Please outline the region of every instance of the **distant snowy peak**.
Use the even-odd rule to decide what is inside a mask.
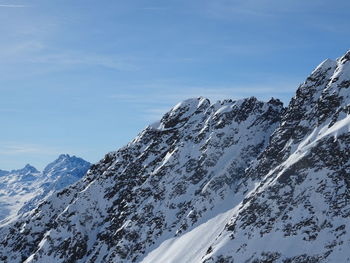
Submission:
[[[39,180],[42,174],[33,166],[29,164],[27,164],[21,169],[13,170],[7,173],[6,176],[10,178],[15,182],[16,180],[17,182],[24,181],[34,181]]]
[[[18,213],[23,213],[33,209],[48,195],[54,191],[57,191],[74,183],[85,175],[91,164],[83,159],[65,154],[62,154],[53,162],[46,167],[42,173],[28,163],[24,168],[10,171],[0,171],[0,175],[2,179],[0,186],[0,220],[4,220],[6,218],[13,218]]]
[[[18,174],[22,175],[31,174],[40,173],[40,171],[39,171],[33,166],[29,164],[26,164],[24,168],[16,170],[13,170],[9,173],[14,174]]]
[[[73,184],[83,177],[90,168],[91,164],[81,158],[75,156],[71,156],[67,154],[62,154],[54,161],[46,166],[42,174],[43,179],[40,183],[40,193],[35,195],[34,197],[27,201],[19,211],[19,213],[22,213],[33,210],[36,206],[48,196],[54,192],[62,189],[68,186]]]
[[[44,168],[43,175],[47,177],[57,177],[63,174],[67,174],[68,173],[72,176],[79,177],[79,178],[83,176],[82,171],[86,171],[91,165],[90,163],[86,161],[81,158],[75,156],[71,156],[67,154],[61,154],[57,159],[48,165]]]

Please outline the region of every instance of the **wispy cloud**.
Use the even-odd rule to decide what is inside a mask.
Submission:
[[[155,11],[168,10],[168,8],[166,7],[159,7],[155,6],[152,6],[148,7],[144,7],[140,9],[144,10]]]
[[[327,12],[336,9],[339,14],[339,6],[344,6],[344,10],[347,10],[348,5],[347,1],[342,1],[336,5],[329,5],[329,2],[324,0],[312,1],[303,1],[287,0],[283,1],[275,0],[218,0],[214,1],[208,0],[204,0],[200,8],[201,11],[205,16],[216,19],[233,20],[241,20],[248,23],[251,22],[255,23],[257,21],[264,23],[269,21],[276,22],[276,19],[280,19],[281,21],[285,21],[286,17],[294,18],[298,15],[298,20],[303,23],[304,26],[312,26],[316,19],[312,19],[312,23],[305,23],[304,19],[310,19],[310,17],[316,17],[316,14],[323,13],[324,15],[321,19],[327,19]],[[294,24],[299,21],[294,20]]]
[[[209,0],[204,2],[202,9],[206,15],[213,18],[222,19],[240,19],[243,17],[266,18],[275,17],[279,13],[274,11],[279,5],[278,3],[276,4],[277,1],[270,1],[266,0],[261,2],[265,2],[265,5],[255,1],[249,1],[231,0],[227,0],[211,1]],[[272,4],[271,2],[276,2]],[[269,2],[268,5],[266,2]]]
[[[28,6],[25,5],[20,5],[6,4],[0,4],[0,9],[1,7],[4,8],[23,8]]]
[[[42,54],[36,57],[29,58],[29,60],[34,63],[38,63],[55,65],[78,66],[99,66],[112,69],[130,71],[137,70],[137,67],[125,59],[119,59],[112,56],[108,56],[96,54],[82,54],[74,52],[67,51],[60,53],[54,53]]]
[[[42,42],[38,41],[30,40],[26,40],[28,41],[23,41],[16,43],[12,43],[12,45],[0,45],[0,58],[3,60],[8,60],[5,62],[15,62],[21,59],[27,59],[32,56],[36,55],[40,52],[44,50],[45,46]]]
[[[29,40],[18,43],[12,43],[12,45],[0,45],[0,58],[2,62],[0,66],[0,75],[3,71],[3,77],[8,77],[12,75],[17,76],[19,71],[22,76],[46,74],[44,73],[51,72],[87,67],[97,67],[120,71],[135,71],[139,69],[137,65],[133,63],[131,59],[114,54],[108,55],[82,52],[74,50],[66,50],[68,49],[56,50],[52,49],[43,42],[38,40]]]
[[[0,108],[0,113],[18,113],[22,112],[21,110],[13,108]]]
[[[276,43],[264,42],[266,43],[259,42],[261,43],[254,43],[236,44],[236,43],[218,46],[218,47],[222,51],[230,55],[234,55],[235,57],[240,56],[265,56],[268,54],[272,54],[283,51],[288,50],[292,50],[299,47],[296,44],[293,45],[289,43]],[[300,47],[305,46],[305,43],[301,43]]]
[[[34,154],[41,154],[56,155],[62,152],[57,149],[41,145],[33,144],[27,144],[7,143],[0,143],[0,155],[6,155],[4,156],[11,155]]]

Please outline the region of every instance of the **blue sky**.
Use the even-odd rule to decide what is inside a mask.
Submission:
[[[348,13],[350,1],[250,0],[239,1],[229,0],[158,1],[78,0],[72,1],[62,0],[0,1],[0,119],[2,126],[0,133],[0,169],[15,169],[30,163],[41,169],[61,153],[75,154],[95,163],[105,154],[124,145],[133,138],[148,124],[156,120],[177,102],[189,97],[205,96],[214,101],[225,98],[239,98],[253,96],[266,100],[273,96],[287,103],[297,87],[319,62],[327,58],[337,58],[350,49],[350,18]]]

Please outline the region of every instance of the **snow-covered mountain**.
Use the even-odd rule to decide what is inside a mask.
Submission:
[[[51,195],[33,211],[25,214],[0,228],[0,261],[10,262],[220,262],[350,262],[350,255],[347,250],[350,245],[350,178],[350,51],[336,61],[326,60],[318,66],[298,89],[286,109],[278,99],[263,102],[250,98],[237,101],[227,100],[211,104],[207,99],[202,98],[186,100],[167,112],[160,121],[149,126],[125,147],[108,154],[98,163],[93,165],[86,175],[75,184]]]
[[[31,199],[36,193],[39,187],[39,183],[42,179],[41,173],[35,168],[28,164],[23,168],[18,170],[6,171],[1,171],[0,184],[0,221],[6,218],[16,215],[19,210],[23,205],[27,201]]]
[[[34,209],[45,197],[54,191],[57,191],[74,183],[80,179],[87,171],[91,165],[91,164],[80,158],[63,154],[58,157],[58,159],[48,165],[43,172],[39,172],[36,168],[28,164],[23,169],[8,171],[0,171],[0,222],[4,223],[12,219],[17,215]]]

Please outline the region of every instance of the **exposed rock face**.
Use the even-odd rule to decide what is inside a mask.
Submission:
[[[92,166],[86,176],[76,184],[52,195],[34,211],[1,228],[0,259],[5,262],[216,262],[345,262],[350,260],[347,248],[350,244],[349,229],[350,203],[349,189],[350,123],[349,111],[350,95],[350,52],[336,61],[327,60],[317,67],[299,88],[286,109],[279,100],[273,99],[265,103],[252,98],[236,101],[228,100],[212,104],[205,98],[191,99],[178,104],[158,122],[148,127],[124,148],[106,155],[104,159]]]

